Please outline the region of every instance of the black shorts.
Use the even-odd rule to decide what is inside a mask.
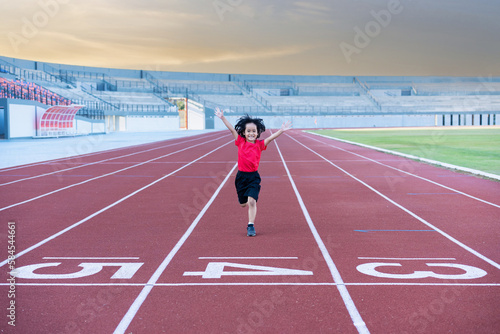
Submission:
[[[260,185],[261,181],[260,175],[257,171],[253,172],[243,172],[238,170],[235,180],[235,184],[238,196],[238,200],[240,204],[247,203],[249,196],[253,198],[257,201],[261,187]]]

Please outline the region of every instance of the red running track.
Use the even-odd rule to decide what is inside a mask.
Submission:
[[[254,239],[246,237],[247,212],[238,205],[234,187],[236,148],[226,131],[0,170],[0,216],[3,277],[0,299],[3,311],[0,333],[446,333],[498,333],[500,329],[500,225],[500,184],[294,130],[279,137],[263,154],[260,169],[262,181]],[[8,249],[14,242],[9,233],[15,233],[15,280],[9,279]]]

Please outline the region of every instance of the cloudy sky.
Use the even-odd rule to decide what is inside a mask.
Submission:
[[[314,75],[407,75],[500,76],[500,0],[332,0],[297,1],[287,0],[34,0],[15,0],[3,5],[0,11],[0,55],[25,59],[89,66],[153,70],[199,72]]]

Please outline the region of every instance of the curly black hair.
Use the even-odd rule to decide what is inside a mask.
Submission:
[[[244,133],[246,128],[247,123],[253,123],[256,125],[258,134],[257,137],[258,138],[260,137],[261,133],[265,132],[266,130],[263,120],[260,118],[253,118],[247,114],[245,114],[245,115],[239,118],[235,126],[234,127],[236,131],[240,136],[244,137]]]

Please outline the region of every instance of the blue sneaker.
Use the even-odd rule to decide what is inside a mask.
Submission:
[[[255,230],[254,225],[248,225],[247,228],[247,236],[251,237],[256,235],[256,231]]]

